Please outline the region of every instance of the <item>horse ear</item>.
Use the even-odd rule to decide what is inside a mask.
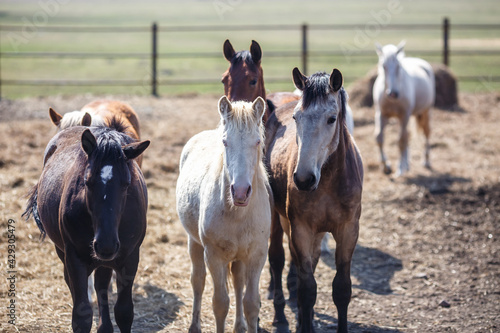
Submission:
[[[383,54],[382,45],[377,42],[375,42],[376,53],[380,56],[384,55]]]
[[[55,109],[49,108],[49,115],[54,125],[59,126],[60,122],[62,118],[62,115],[61,115],[54,110]]]
[[[128,160],[131,160],[136,158],[140,155],[148,148],[150,144],[150,140],[146,140],[144,141],[132,143],[122,147],[124,154]]]
[[[83,126],[87,127],[91,126],[92,120],[92,118],[90,114],[86,112],[85,113],[83,117],[81,122],[81,126]]]
[[[81,142],[82,148],[89,157],[97,146],[97,144],[96,140],[94,136],[89,129],[85,129],[83,133],[82,132]]]
[[[307,77],[303,75],[297,67],[295,67],[292,72],[293,80],[296,87],[298,89],[302,91],[305,89],[305,85],[307,78]]]
[[[221,97],[218,103],[219,112],[222,118],[225,119],[229,114],[232,110],[232,106],[231,103],[226,96],[222,96],[224,97]]]
[[[223,47],[223,52],[226,59],[230,62],[231,60],[234,56],[236,52],[228,39],[225,40]]]
[[[338,69],[334,68],[330,76],[330,86],[333,91],[336,92],[342,87],[343,81],[343,77],[341,73]]]
[[[406,43],[405,39],[404,41],[403,39],[397,46],[397,50],[396,54],[399,54],[402,50],[403,52],[404,47]]]
[[[255,64],[259,64],[261,60],[262,55],[262,51],[260,45],[254,40],[252,40],[252,45],[251,43],[250,51],[252,58],[252,59]]]
[[[265,107],[266,103],[265,103],[264,99],[259,96],[259,97],[256,98],[252,105],[252,108],[255,112],[256,113],[259,120],[262,120],[262,118],[265,112]]]

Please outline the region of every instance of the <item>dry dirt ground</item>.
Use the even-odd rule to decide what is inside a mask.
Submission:
[[[463,112],[432,110],[432,172],[420,165],[423,141],[414,129],[411,139],[411,172],[403,177],[395,178],[381,174],[373,132],[373,109],[354,109],[356,141],[364,158],[365,178],[359,243],[355,252],[352,269],[353,293],[348,319],[350,332],[500,332],[500,234],[497,229],[500,224],[500,93],[459,95]],[[62,266],[49,239],[40,242],[38,229],[32,219],[26,223],[21,217],[25,202],[24,195],[40,176],[44,148],[55,131],[48,117],[49,105],[62,113],[80,108],[97,96],[82,95],[74,97],[34,98],[0,102],[0,224],[1,228],[0,267],[1,332],[68,332],[70,328],[72,306],[70,294],[64,282]],[[142,162],[150,197],[147,235],[142,247],[140,264],[134,287],[135,317],[133,332],[186,332],[190,322],[192,295],[189,279],[190,263],[186,248],[186,237],[175,211],[175,189],[180,151],[187,140],[198,131],[215,127],[218,122],[217,97],[192,95],[167,98],[120,96],[104,96],[126,101],[136,109],[142,121],[142,136],[153,141]],[[333,332],[336,327],[336,310],[331,298],[331,283],[335,273],[333,255],[323,255],[317,268],[318,296],[315,309],[317,332]],[[16,241],[16,326],[10,325],[6,314],[8,305],[7,226],[9,219],[14,220]],[[262,332],[271,332],[273,315],[272,302],[266,298],[266,288],[270,278],[267,264],[262,273],[260,326]],[[208,276],[203,306],[202,325],[204,332],[215,331],[211,306],[212,284]],[[394,167],[397,162],[397,124],[392,122],[386,132],[386,148]],[[232,331],[234,308],[233,303],[228,317],[226,331]],[[292,327],[296,324],[293,311],[287,307],[287,315]]]

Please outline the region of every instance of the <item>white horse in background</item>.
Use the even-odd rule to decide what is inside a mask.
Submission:
[[[432,68],[428,62],[418,58],[406,58],[403,50],[405,43],[404,41],[397,46],[389,44],[382,47],[380,44],[376,43],[376,50],[379,58],[378,67],[378,75],[373,87],[373,98],[376,111],[375,118],[375,133],[380,152],[381,160],[384,172],[389,175],[392,171],[390,165],[383,150],[384,128],[387,124],[390,117],[398,117],[401,126],[400,130],[399,147],[401,156],[397,175],[402,175],[409,170],[408,132],[407,127],[411,115],[415,115],[418,127],[422,130],[425,136],[424,166],[430,168],[429,154],[430,150],[429,138],[430,134],[430,109],[434,105],[435,95],[435,80]]]
[[[206,276],[205,262],[211,274],[214,285],[212,304],[216,322],[216,331],[223,333],[229,306],[228,288],[227,279],[231,270],[236,300],[236,318],[233,332],[257,332],[260,307],[259,282],[261,272],[266,260],[270,233],[271,216],[270,189],[263,159],[264,131],[262,120],[265,109],[265,101],[259,97],[252,103],[242,102],[230,102],[225,95],[219,101],[220,124],[217,129],[201,132],[190,139],[183,149],[180,161],[180,171],[176,189],[177,209],[180,219],[188,235],[188,248],[192,263],[191,280],[194,296],[193,303],[192,320],[189,332],[201,332],[200,318],[201,302]]]

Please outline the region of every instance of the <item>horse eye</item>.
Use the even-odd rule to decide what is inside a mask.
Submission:
[[[297,120],[294,114],[292,117],[295,121]]]
[[[327,122],[328,124],[332,124],[335,123],[336,119],[336,117],[334,116],[332,116],[328,118]]]
[[[258,140],[256,144],[256,146],[259,146],[261,144],[261,140]]]
[[[222,142],[225,147],[227,147],[227,141],[223,139]]]
[[[257,84],[257,80],[255,79],[254,79],[250,81],[250,85],[253,86],[255,86]]]

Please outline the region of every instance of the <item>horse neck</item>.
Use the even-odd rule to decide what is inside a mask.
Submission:
[[[258,83],[259,87],[258,96],[262,97],[265,101],[266,99],[266,91],[264,83],[264,76],[262,67],[260,65],[260,72],[261,74],[258,79]]]

